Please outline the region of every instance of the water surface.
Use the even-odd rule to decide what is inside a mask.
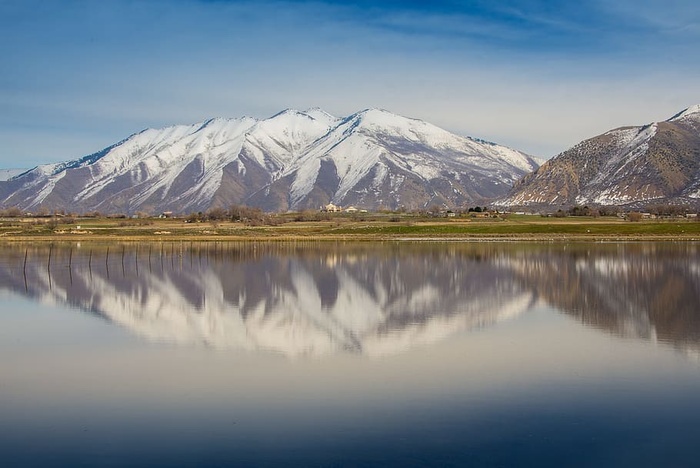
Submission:
[[[695,465],[695,442],[700,439],[700,245],[692,243],[550,244],[479,244],[451,243],[311,244],[162,243],[141,245],[7,245],[0,247],[0,455],[8,465],[190,466],[194,465],[305,466],[508,466],[528,464],[543,466]]]

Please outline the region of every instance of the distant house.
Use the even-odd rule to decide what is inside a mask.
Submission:
[[[347,213],[357,213],[359,211],[356,207],[352,206],[351,206],[343,210]]]
[[[173,212],[171,211],[165,211],[158,217],[161,218],[170,218],[173,216]]]
[[[321,211],[330,212],[341,212],[342,208],[339,206],[332,204],[334,203],[330,203],[326,205],[321,207]]]

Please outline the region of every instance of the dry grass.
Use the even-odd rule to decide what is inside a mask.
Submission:
[[[434,239],[495,240],[618,240],[655,239],[682,240],[700,240],[700,222],[681,219],[654,221],[629,222],[615,218],[544,218],[536,216],[512,216],[507,219],[474,219],[468,218],[446,219],[420,219],[407,216],[397,219],[380,218],[365,220],[341,219],[289,222],[271,226],[248,226],[240,222],[188,223],[180,219],[159,219],[146,223],[133,223],[112,219],[77,219],[71,224],[54,224],[46,222],[29,222],[25,220],[0,220],[0,241],[107,241],[112,240],[133,241],[190,240],[294,240],[298,239],[331,240]]]

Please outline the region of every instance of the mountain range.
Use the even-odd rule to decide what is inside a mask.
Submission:
[[[0,183],[0,206],[32,211],[42,209],[64,209],[74,212],[132,213],[169,211],[187,213],[240,204],[272,211],[316,209],[325,204],[352,205],[367,209],[388,208],[420,209],[434,205],[453,207],[477,204],[507,194],[514,182],[539,167],[537,160],[521,152],[482,140],[456,135],[426,122],[400,116],[381,109],[367,109],[343,118],[337,118],[315,107],[306,111],[286,110],[264,120],[245,117],[234,119],[217,118],[194,124],[144,130],[98,152],[73,161],[39,166]]]
[[[288,109],[262,121],[248,117],[233,119],[216,118],[194,124],[144,130],[96,153],[72,161],[40,166],[20,174],[15,171],[0,171],[0,208],[16,207],[26,211],[63,209],[74,212],[126,213],[171,211],[185,213],[243,204],[269,211],[316,209],[329,203],[371,209],[422,209],[434,206],[457,208],[485,204],[507,207],[521,206],[534,208],[580,205],[626,205],[633,208],[654,204],[680,204],[700,207],[700,105],[692,106],[664,121],[638,126],[620,127],[581,142],[540,165],[540,160],[519,151],[471,137],[459,136],[421,120],[406,118],[381,109],[367,109],[339,119],[318,108],[301,111]]]
[[[539,168],[516,183],[512,191],[505,197],[498,200],[495,204],[509,206],[631,205],[664,204],[668,203],[700,206],[700,105],[695,105],[664,121],[641,126],[621,127],[584,141],[567,150],[546,162]]]

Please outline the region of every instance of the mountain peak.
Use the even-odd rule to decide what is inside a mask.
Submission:
[[[145,130],[99,152],[67,163],[40,166],[26,175],[19,175],[10,182],[0,182],[0,206],[16,206],[29,210],[39,206],[63,208],[69,203],[72,210],[132,213],[138,210],[151,212],[170,211],[182,213],[204,211],[213,206],[248,205],[271,211],[313,209],[330,202],[372,209],[380,206],[416,209],[435,204],[453,207],[482,203],[485,199],[504,194],[516,180],[538,166],[527,155],[495,145],[485,145],[454,134],[421,120],[408,118],[377,108],[368,108],[341,120],[318,108],[304,110],[286,109],[266,119],[241,118],[237,119],[215,118],[192,124]]]
[[[327,112],[319,107],[313,107],[304,111],[303,113],[319,120],[323,120],[336,121],[339,119],[338,118]]]
[[[291,115],[289,116],[305,115],[307,115],[306,114],[298,110],[290,108],[287,108],[277,113],[266,119],[264,120],[271,120],[279,117],[286,116]]]
[[[345,121],[353,121],[364,127],[390,129],[390,128],[399,129],[408,129],[412,127],[416,124],[425,124],[425,122],[418,119],[410,118],[396,114],[384,109],[378,108],[368,108],[349,116]]]
[[[414,119],[408,119],[408,118],[381,108],[367,108],[355,114],[364,118],[377,119],[399,119],[416,120]]]
[[[314,121],[318,124],[329,126],[338,121],[339,119],[317,107],[302,111],[288,108],[264,120],[265,122],[276,121],[286,121],[289,119],[296,119],[300,118],[304,120]]]
[[[689,117],[695,118],[700,120],[700,103],[687,108],[679,113],[667,120],[670,122],[683,120]]]
[[[663,123],[654,123],[642,126],[630,126],[620,127],[581,142],[551,159],[537,171],[520,180],[506,197],[496,203],[504,205],[621,205],[642,206],[650,204],[678,203],[700,206],[700,160],[697,156],[700,145],[700,138],[697,132],[700,127],[700,105],[694,105],[684,110]]]
[[[225,128],[231,125],[242,124],[252,125],[252,123],[257,122],[257,119],[246,116],[242,116],[244,117],[234,118],[218,117],[210,118],[198,124],[199,130],[206,129],[204,128],[211,129],[217,128],[215,129]],[[172,127],[168,127],[159,130],[164,130],[168,128],[174,128]]]

